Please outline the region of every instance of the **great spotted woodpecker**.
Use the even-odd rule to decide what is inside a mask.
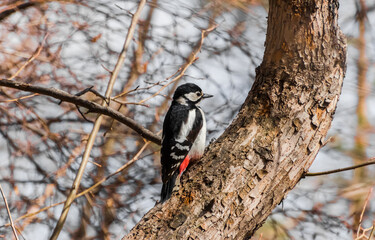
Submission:
[[[161,154],[162,176],[162,180],[163,184],[161,192],[161,203],[168,199],[169,199],[176,181],[177,177],[183,173],[191,160],[199,159],[203,154],[205,146],[206,134],[206,122],[204,113],[198,105],[202,99],[212,97],[212,95],[202,93],[201,88],[196,85],[191,83],[181,85],[177,88],[174,94],[172,103],[168,111],[164,120],[163,129]]]

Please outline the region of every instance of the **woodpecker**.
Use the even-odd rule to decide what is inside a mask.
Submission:
[[[198,105],[201,99],[213,97],[213,95],[203,93],[200,87],[192,83],[187,83],[178,87],[174,93],[173,100],[164,120],[163,129],[161,153],[162,179],[163,184],[161,192],[161,203],[170,198],[170,197],[178,175],[181,176],[188,166],[190,161],[199,159],[204,153],[206,137],[206,122],[204,113]]]

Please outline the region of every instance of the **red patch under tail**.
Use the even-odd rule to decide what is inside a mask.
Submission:
[[[181,164],[179,170],[180,177],[184,171],[185,171],[188,166],[190,161],[190,157],[187,155],[184,160]]]

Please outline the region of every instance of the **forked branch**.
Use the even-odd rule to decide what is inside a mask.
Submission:
[[[83,107],[87,108],[89,112],[102,114],[113,118],[129,127],[135,131],[139,134],[144,138],[153,142],[160,145],[161,141],[161,138],[132,119],[113,109],[84,99],[61,90],[54,88],[50,88],[32,85],[12,80],[2,79],[0,82],[0,86],[12,88],[35,93],[48,96]]]

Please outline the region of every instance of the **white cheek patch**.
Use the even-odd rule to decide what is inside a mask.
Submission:
[[[189,99],[189,100],[194,102],[198,101],[201,97],[202,96],[197,96],[196,92],[192,92],[184,95],[185,97],[185,98]]]

